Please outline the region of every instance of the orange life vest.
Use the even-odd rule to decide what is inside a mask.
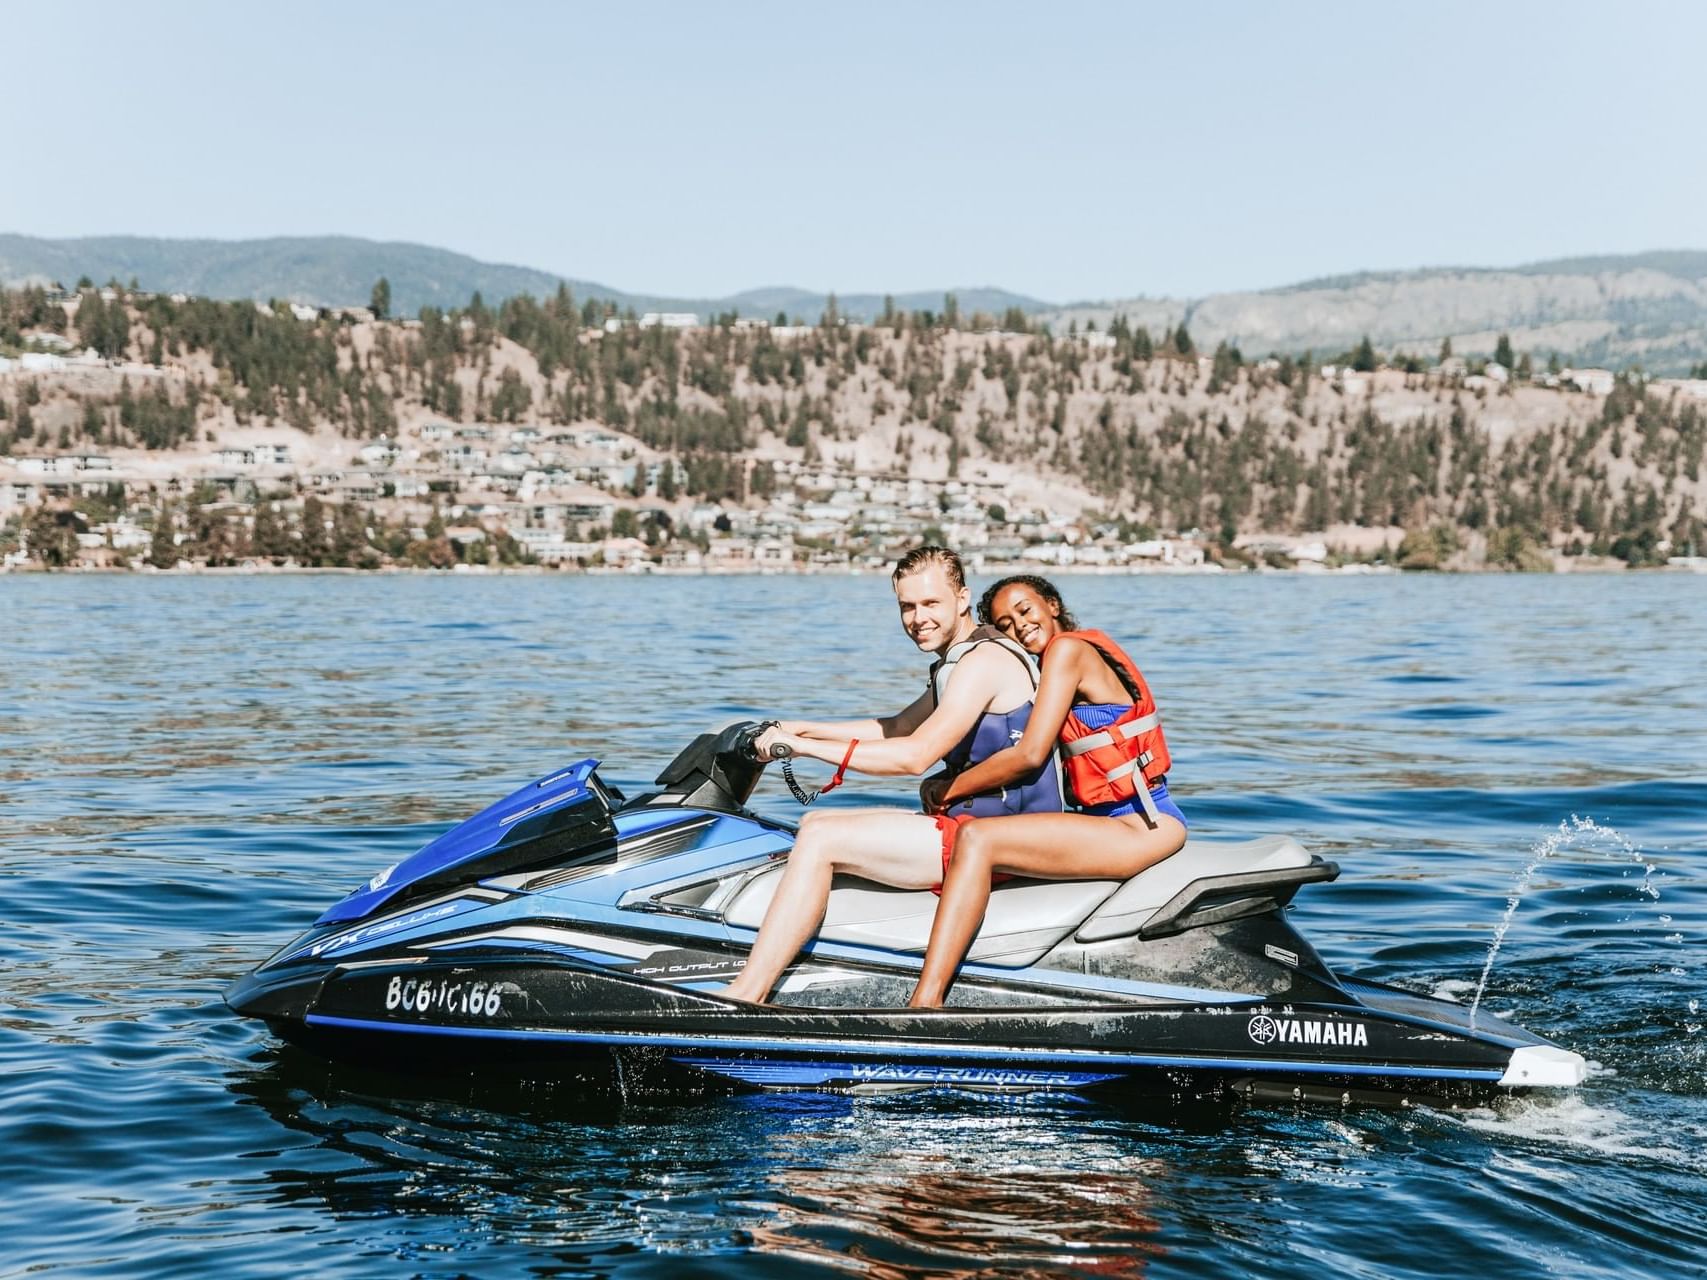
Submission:
[[[1130,656],[1102,631],[1085,630],[1057,633],[1049,643],[1071,636],[1091,644],[1102,656],[1133,698],[1133,706],[1112,724],[1093,730],[1069,710],[1060,732],[1060,749],[1070,788],[1078,804],[1085,806],[1117,803],[1136,799],[1153,822],[1155,817],[1148,787],[1169,772],[1171,760],[1154,699],[1146,682]]]

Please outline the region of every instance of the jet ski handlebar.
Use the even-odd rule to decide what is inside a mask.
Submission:
[[[746,722],[729,728],[736,730],[739,747],[752,761],[762,765],[774,760],[785,760],[792,756],[792,748],[783,743],[774,744],[768,753],[760,753],[757,743],[764,733],[778,724],[774,719],[760,722]]]
[[[840,780],[808,793],[793,774],[793,752],[787,744],[776,744],[762,755],[756,745],[765,732],[776,725],[776,721],[735,721],[716,731],[701,734],[669,764],[657,779],[658,783],[687,802],[718,808],[740,809],[751,794],[765,766],[774,759],[781,762],[786,783],[797,801],[806,806]]]
[[[784,779],[792,795],[803,807],[811,804],[822,795],[840,785],[846,772],[847,764],[846,759],[831,780],[823,785],[809,792],[800,783],[795,774],[793,764],[794,750],[789,744],[780,742],[772,744],[767,755],[757,751],[757,740],[764,732],[778,724],[777,720],[757,724],[756,731],[746,741],[747,750],[751,756],[762,764],[772,760],[780,761]],[[849,746],[850,757],[853,744]]]

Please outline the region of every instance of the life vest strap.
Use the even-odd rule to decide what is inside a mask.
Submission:
[[[1159,728],[1161,723],[1159,713],[1153,712],[1137,719],[1062,744],[1060,749],[1064,757],[1072,758],[1090,751],[1113,745],[1120,741],[1129,740],[1143,733]]]
[[[1147,786],[1140,785],[1136,790],[1136,798],[1148,826],[1153,830],[1159,826],[1160,812],[1152,795]]]

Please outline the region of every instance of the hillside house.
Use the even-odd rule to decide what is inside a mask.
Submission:
[[[523,475],[536,466],[537,460],[532,453],[524,449],[512,447],[498,453],[491,463],[493,470],[506,475]]]
[[[644,542],[636,538],[607,538],[601,546],[600,557],[606,566],[621,568],[636,568],[650,565],[650,550]]]
[[[354,471],[345,474],[333,489],[344,501],[372,502],[383,494],[383,483],[373,475],[366,472]]]
[[[256,445],[236,447],[226,447],[215,451],[214,458],[216,465],[228,467],[285,466],[290,465],[290,446],[286,444],[265,443]]]
[[[1581,369],[1565,368],[1560,375],[1561,381],[1587,393],[1604,396],[1610,394],[1616,383],[1616,376],[1610,371],[1602,369]]]
[[[356,458],[361,462],[370,466],[389,466],[396,462],[401,452],[399,445],[382,436],[377,440],[364,446],[357,451]]]

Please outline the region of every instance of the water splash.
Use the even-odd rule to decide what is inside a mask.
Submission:
[[[629,1088],[624,1069],[623,1056],[620,1052],[612,1052],[612,1058],[614,1073],[614,1080],[621,1103],[626,1106],[629,1101]]]
[[[1518,906],[1542,863],[1562,849],[1569,848],[1587,849],[1633,860],[1643,866],[1644,876],[1638,892],[1655,901],[1661,896],[1652,883],[1655,867],[1633,843],[1615,829],[1601,826],[1591,819],[1572,814],[1551,833],[1533,846],[1531,858],[1517,877],[1503,915],[1493,935],[1471,1004],[1470,1027],[1475,1030],[1480,1003],[1486,988],[1496,956],[1512,923]]]
[[[1554,1148],[1573,1148],[1603,1156],[1633,1158],[1676,1169],[1697,1170],[1705,1165],[1693,1126],[1686,1123],[1682,1129],[1658,1129],[1653,1118],[1639,1108],[1592,1104],[1578,1094],[1563,1092],[1557,1095],[1508,1097],[1464,1113],[1459,1122],[1469,1128]],[[1525,1177],[1540,1176],[1567,1182],[1576,1176],[1576,1169],[1539,1166],[1520,1170]],[[1495,1160],[1513,1161],[1517,1155],[1509,1148],[1496,1153]]]

